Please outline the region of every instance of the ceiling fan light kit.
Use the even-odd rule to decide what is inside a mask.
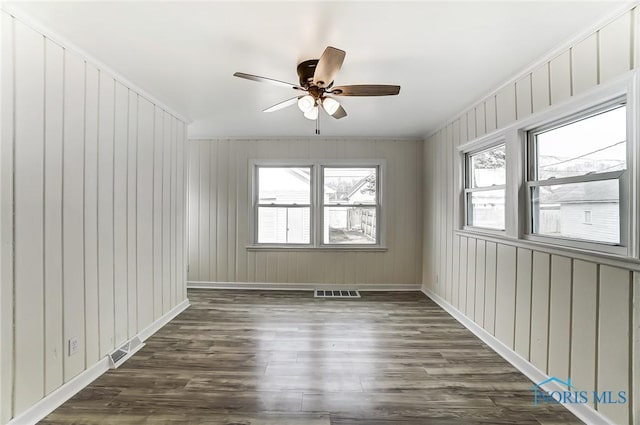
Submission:
[[[316,103],[315,99],[310,95],[307,95],[300,97],[298,101],[298,106],[300,110],[304,113],[306,113],[310,111],[315,107]]]
[[[323,99],[322,104],[323,109],[328,113],[328,114],[333,116],[337,111],[340,106],[341,106],[339,102],[332,98],[328,97],[327,97]]]
[[[286,87],[306,93],[305,94],[283,101],[264,110],[264,112],[273,112],[297,104],[299,109],[303,112],[305,118],[316,121],[316,134],[319,134],[319,110],[323,109],[326,113],[336,119],[346,118],[347,114],[340,102],[326,95],[345,96],[386,96],[399,94],[400,86],[392,85],[352,85],[333,87],[335,76],[342,66],[346,53],[342,50],[330,46],[325,49],[320,59],[307,60],[297,65],[297,70],[300,86],[291,83],[239,72],[234,73],[234,76],[258,82],[263,82]]]

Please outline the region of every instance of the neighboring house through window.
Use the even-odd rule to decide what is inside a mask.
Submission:
[[[547,237],[572,239],[623,246],[621,227],[624,215],[621,209],[621,200],[625,183],[624,179],[627,167],[626,106],[620,101],[582,114],[570,120],[533,130],[529,134],[529,185],[531,233]]]

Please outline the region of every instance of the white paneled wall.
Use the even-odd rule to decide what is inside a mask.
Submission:
[[[131,338],[186,298],[185,239],[185,124],[82,57],[2,11],[2,62],[1,265],[1,320],[2,344],[0,349],[1,423],[8,421],[97,362],[119,344]],[[68,341],[74,337],[79,341],[79,351],[69,356]]]
[[[631,355],[634,349],[633,326],[639,326],[633,312],[634,280],[637,288],[640,277],[637,264],[618,262],[614,265],[587,255],[575,255],[528,244],[456,231],[461,223],[456,223],[461,197],[460,177],[462,164],[456,146],[496,129],[501,128],[581,93],[636,67],[640,51],[637,41],[638,8],[632,10],[565,50],[521,75],[446,124],[426,141],[424,156],[425,173],[424,287],[438,295],[543,372],[560,377],[570,377],[578,389],[628,391],[633,399],[638,400],[638,395],[632,393],[632,381],[638,382],[638,374]],[[634,424],[633,412],[639,408],[637,402],[623,405],[602,404],[594,407],[616,424]]]
[[[421,280],[422,248],[421,234],[422,224],[421,184],[422,142],[414,141],[294,139],[288,140],[206,140],[189,142],[189,265],[188,281],[193,282],[226,282],[390,284],[419,284]],[[386,160],[384,184],[385,208],[383,212],[388,252],[343,251],[253,251],[246,248],[251,242],[249,232],[249,159],[382,159]]]

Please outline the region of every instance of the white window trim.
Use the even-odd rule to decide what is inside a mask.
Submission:
[[[521,246],[539,250],[543,244],[572,253],[602,258],[621,259],[639,259],[640,251],[640,116],[640,69],[635,69],[563,102],[532,114],[503,128],[458,146],[459,156],[458,160],[457,185],[458,190],[456,210],[458,226],[455,232],[460,235],[481,236],[485,234],[495,240],[504,240]],[[552,238],[527,234],[527,219],[528,197],[525,187],[527,177],[526,160],[526,140],[528,132],[544,125],[609,102],[622,97],[626,97],[627,113],[627,137],[628,159],[626,177],[629,183],[624,194],[620,192],[621,202],[628,214],[622,226],[626,226],[627,243],[625,247],[609,246],[605,244]],[[464,214],[465,202],[463,198],[464,190],[464,153],[490,146],[503,137],[506,143],[507,171],[506,215],[505,232],[487,232],[483,229],[465,228]]]
[[[312,247],[314,243],[314,213],[313,215],[315,197],[313,192],[315,185],[315,176],[313,164],[304,161],[285,163],[280,162],[271,164],[256,164],[252,166],[252,174],[250,182],[251,186],[250,191],[251,195],[250,203],[251,207],[251,230],[252,240],[256,246],[281,246],[305,248]],[[259,200],[259,177],[257,172],[258,168],[277,168],[280,167],[287,167],[310,168],[310,197],[308,206],[310,210],[310,242],[306,244],[304,243],[286,243],[282,244],[260,243],[257,242],[258,236],[258,212],[260,207]],[[276,204],[280,207],[294,207],[294,205]],[[295,206],[298,207],[307,207],[305,203],[303,206]]]
[[[250,243],[246,246],[246,250],[303,251],[363,251],[384,252],[388,250],[386,246],[386,206],[384,193],[386,184],[386,160],[382,159],[298,159],[277,160],[257,159],[249,159],[249,187],[249,229]],[[323,184],[323,171],[324,167],[364,167],[377,167],[377,196],[376,225],[377,239],[376,244],[327,244],[322,240],[323,232],[323,200],[324,194],[322,190]],[[257,204],[258,194],[258,178],[257,171],[258,167],[311,167],[311,182],[310,223],[311,231],[309,244],[291,244],[257,243],[258,222]]]
[[[625,170],[544,180],[534,180],[536,165],[534,136],[547,128],[555,128],[585,119],[601,111],[605,111],[610,107],[623,102],[627,104],[628,94],[615,96],[608,96],[599,103],[582,108],[576,107],[573,113],[558,117],[554,120],[548,120],[538,126],[526,130],[525,149],[525,161],[524,190],[526,199],[524,228],[523,238],[530,240],[557,245],[563,245],[579,249],[597,251],[624,256],[630,256],[631,252],[629,245],[630,235],[628,230],[630,219],[628,197],[630,193],[629,174],[629,167]],[[618,244],[565,237],[556,237],[534,233],[534,223],[535,217],[531,200],[531,190],[535,187],[610,180],[619,180],[619,199],[620,240]],[[632,140],[629,134],[629,126],[627,126],[627,165],[631,162],[631,148]],[[627,107],[627,123],[631,119],[630,114],[631,108]]]
[[[461,204],[463,209],[462,214],[462,230],[470,231],[479,234],[485,233],[491,235],[502,236],[506,235],[507,216],[506,212],[507,202],[506,198],[507,194],[507,181],[509,161],[505,159],[505,184],[478,188],[471,188],[470,162],[471,156],[494,149],[502,145],[505,145],[505,153],[507,148],[505,139],[502,135],[487,139],[468,150],[463,150],[462,155],[463,167],[462,165],[463,177],[462,175],[463,189],[462,200]],[[469,224],[469,212],[470,206],[468,202],[468,193],[484,191],[490,190],[505,190],[505,229],[497,229],[473,225]]]

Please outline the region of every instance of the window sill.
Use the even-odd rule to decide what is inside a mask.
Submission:
[[[245,247],[247,251],[276,251],[299,252],[335,251],[345,252],[345,251],[368,252],[387,252],[389,248],[382,246],[355,246],[351,245],[347,246],[293,246],[271,245],[250,245]]]
[[[625,255],[574,247],[558,244],[548,243],[530,239],[526,237],[520,238],[511,237],[506,235],[499,235],[465,229],[463,230],[454,230],[454,235],[482,239],[491,242],[500,243],[508,245],[556,255],[566,256],[582,260],[604,264],[640,272],[640,260],[634,257]]]

